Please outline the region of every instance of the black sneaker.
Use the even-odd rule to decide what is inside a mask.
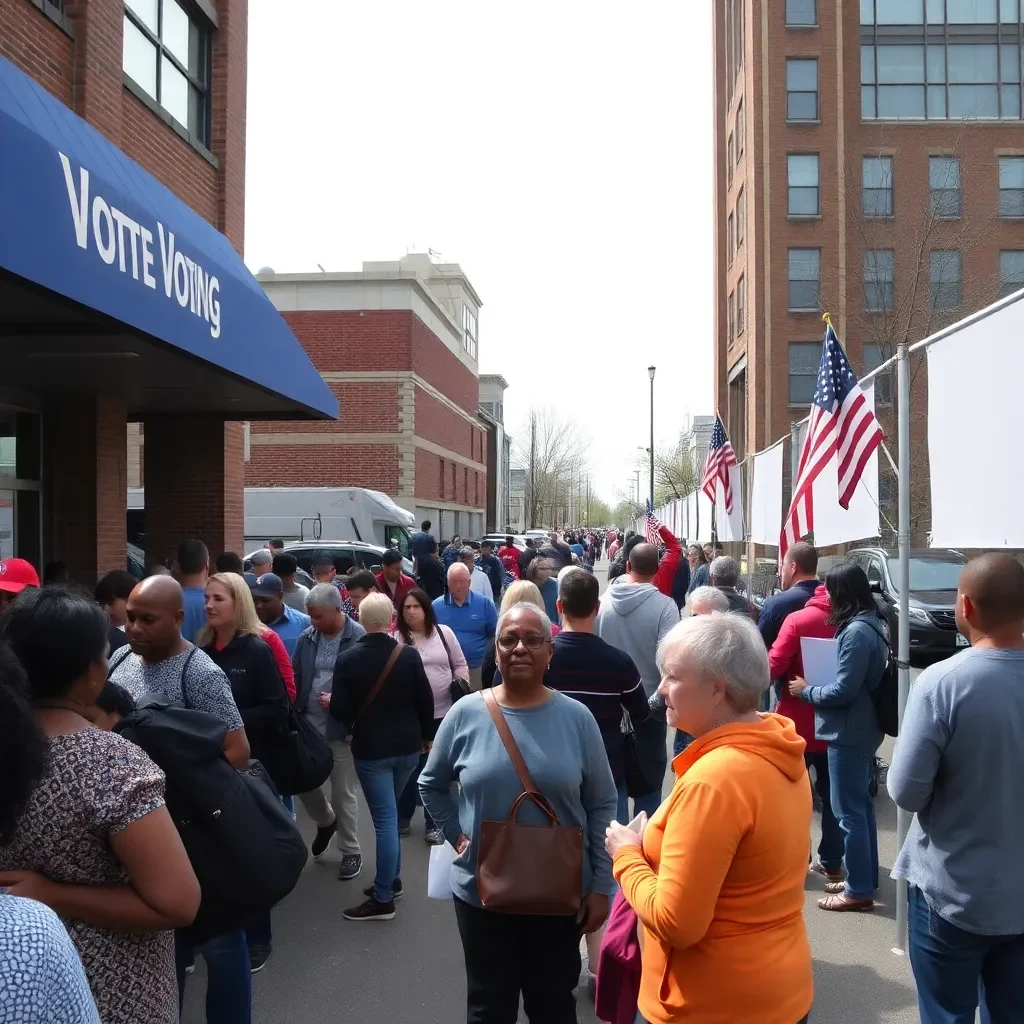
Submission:
[[[377,900],[371,896],[363,903],[358,906],[347,909],[343,912],[343,917],[348,920],[357,922],[370,921],[389,921],[395,918],[395,905],[394,900],[384,903]]]
[[[336,830],[336,821],[326,826],[322,827],[318,827],[316,835],[311,846],[311,853],[314,858],[319,858],[327,849]]]
[[[404,887],[401,879],[396,879],[393,885],[392,894],[392,902],[399,900],[404,896]],[[373,899],[374,893],[374,886],[372,885],[363,890],[365,896]]]
[[[265,966],[272,952],[272,948],[270,944],[258,945],[251,946],[249,950],[250,960],[250,968],[252,974],[260,972]]]
[[[408,820],[400,820],[398,823],[398,836],[404,838],[411,835],[411,822]]]
[[[362,862],[361,854],[345,854],[342,858],[339,873],[339,880],[349,880],[355,878],[361,872]]]

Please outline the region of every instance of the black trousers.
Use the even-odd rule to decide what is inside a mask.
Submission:
[[[511,915],[478,908],[455,897],[455,911],[464,950],[467,979],[467,1024],[517,1024],[520,992],[529,1024],[577,1024],[574,990],[578,983],[581,967],[579,925],[573,916],[565,917]]]

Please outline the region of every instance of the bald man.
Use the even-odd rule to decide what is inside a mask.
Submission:
[[[980,997],[983,1020],[998,1024],[1020,1021],[1024,1006],[1024,887],[1020,883],[1019,866],[1024,843],[1024,566],[1010,555],[991,552],[971,561],[960,576],[956,606],[957,627],[973,646],[925,670],[912,688],[888,777],[888,789],[896,805],[916,814],[892,875],[909,883],[909,953],[917,984],[921,1021],[973,1022]]]
[[[482,687],[481,668],[488,640],[496,634],[497,614],[493,601],[471,590],[470,570],[461,562],[455,562],[449,567],[447,575],[448,593],[434,600],[432,605],[439,623],[449,626],[455,634],[469,667],[471,689],[478,690]]]
[[[152,576],[139,583],[129,595],[126,611],[126,630],[131,645],[115,652],[110,659],[110,680],[128,691],[136,700],[150,696],[209,713],[222,720],[227,728],[223,749],[228,761],[240,771],[248,766],[250,748],[226,675],[204,652],[182,637],[181,628],[185,615],[182,587],[171,576]]]

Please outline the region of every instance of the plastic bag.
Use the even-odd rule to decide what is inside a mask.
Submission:
[[[442,845],[430,847],[427,884],[427,894],[430,899],[452,900],[451,870],[456,854],[450,843],[446,842]]]

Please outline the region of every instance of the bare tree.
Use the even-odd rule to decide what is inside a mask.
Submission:
[[[521,468],[526,470],[526,519],[529,528],[566,522],[571,518],[580,520],[585,500],[589,443],[573,420],[565,418],[553,407],[531,407],[524,427],[517,432],[517,436],[524,439],[516,447],[516,456]]]

